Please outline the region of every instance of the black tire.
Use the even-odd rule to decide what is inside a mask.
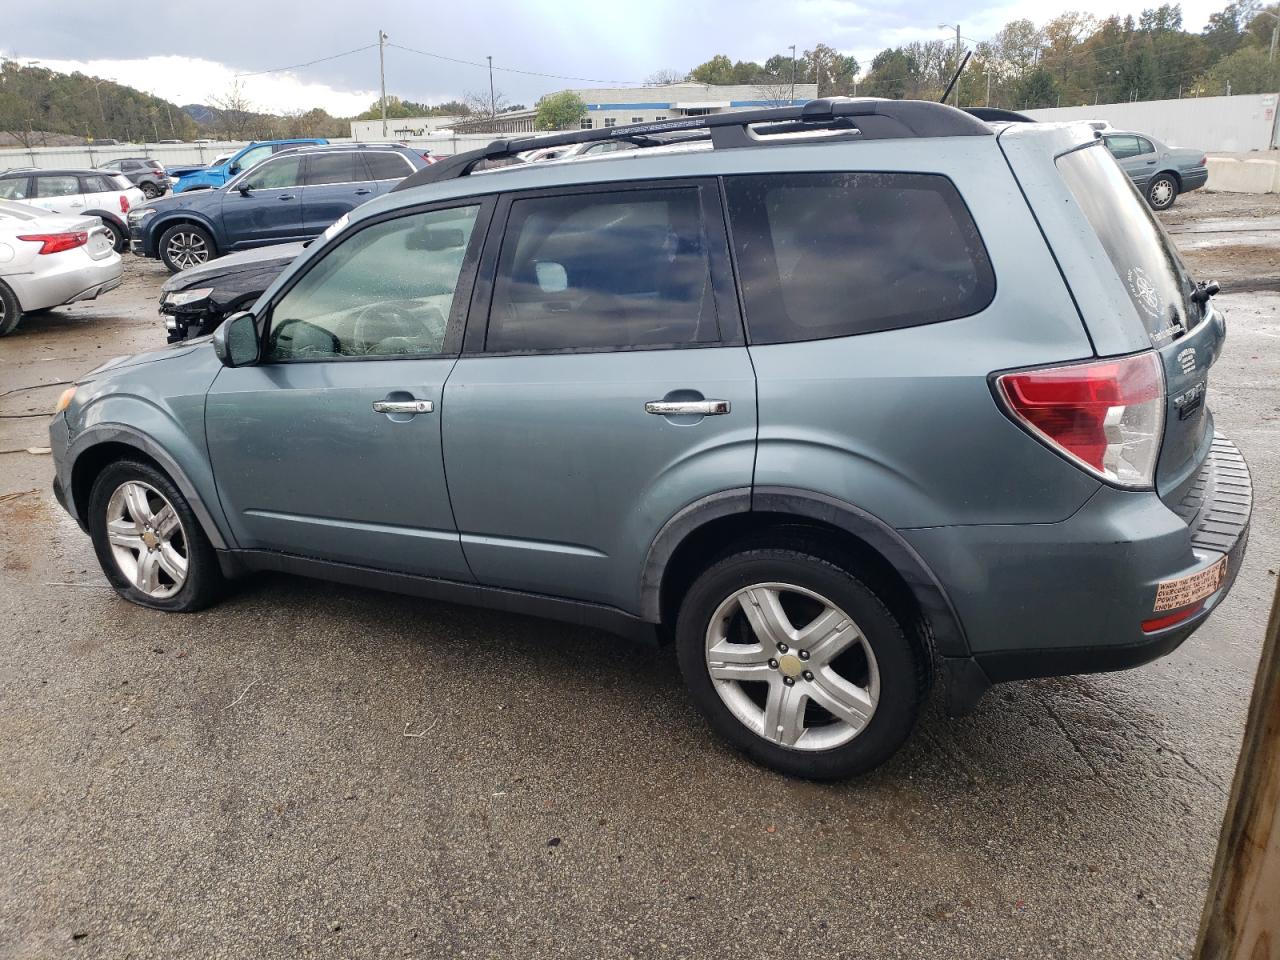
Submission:
[[[4,336],[12,332],[18,325],[22,316],[22,311],[15,294],[4,282],[0,280],[0,336]]]
[[[118,253],[124,252],[127,248],[129,244],[129,239],[128,234],[124,227],[118,223],[106,217],[101,217],[102,225],[111,235],[113,249]]]
[[[160,236],[158,250],[160,258],[167,268],[174,274],[184,269],[204,263],[218,255],[211,235],[201,227],[188,223],[180,223],[166,229]],[[184,238],[189,245],[202,248],[204,252],[202,257],[196,254],[191,262],[179,262],[173,258],[170,248],[174,241]]]
[[[1147,198],[1151,207],[1156,210],[1166,210],[1173,206],[1179,193],[1178,180],[1170,173],[1160,173],[1151,179],[1147,188]]]
[[[107,579],[121,597],[141,606],[172,612],[193,612],[213,604],[222,594],[225,584],[214,550],[185,498],[165,474],[149,463],[122,459],[107,466],[95,480],[89,497],[88,524],[96,555]],[[130,481],[139,481],[151,487],[171,505],[177,515],[186,552],[187,572],[181,588],[171,596],[162,598],[150,596],[134,585],[121,570],[107,537],[107,513],[111,497],[120,486]]]
[[[927,665],[920,650],[907,639],[902,626],[875,592],[848,570],[802,546],[758,546],[736,552],[715,563],[694,582],[682,602],[676,626],[677,654],[681,671],[694,703],[716,732],[756,762],[788,775],[817,780],[841,779],[870,771],[892,756],[907,738],[917,719],[927,683]],[[854,622],[872,651],[879,676],[879,698],[868,722],[853,738],[829,749],[806,750],[771,742],[737,718],[718,692],[707,663],[707,637],[713,616],[726,600],[745,587],[766,583],[794,584],[828,599]],[[807,674],[791,684],[798,689],[812,676]]]
[[[156,184],[148,182],[144,182],[139,188],[146,198],[146,199],[151,200],[162,196],[164,191]]]

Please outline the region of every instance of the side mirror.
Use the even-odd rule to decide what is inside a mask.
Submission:
[[[215,354],[224,366],[232,368],[255,364],[259,358],[260,348],[255,316],[247,311],[241,311],[231,315],[212,333],[212,341]]]
[[[246,197],[250,195],[252,189],[250,185],[247,181],[243,181],[237,185],[237,189],[241,196]]]
[[[241,172],[242,167],[239,163],[235,163],[230,166],[228,170],[229,175],[233,176]]]

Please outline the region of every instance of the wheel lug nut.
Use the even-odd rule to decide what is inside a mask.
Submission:
[[[778,669],[778,661],[774,659],[770,659],[768,663],[770,668],[774,669]]]
[[[795,682],[793,678],[789,677],[784,677],[783,681],[785,685],[789,686],[793,686]]]
[[[788,652],[788,648],[787,644],[783,643],[778,643],[777,648],[779,652],[784,654]]]
[[[798,655],[801,660],[807,660],[811,657],[807,650],[800,650]]]
[[[803,676],[806,681],[813,681],[814,677],[813,673],[809,671],[804,671]]]

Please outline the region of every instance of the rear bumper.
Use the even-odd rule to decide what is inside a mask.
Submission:
[[[1208,169],[1199,169],[1189,172],[1180,174],[1181,186],[1181,192],[1187,192],[1201,188],[1207,183],[1208,177]]]
[[[943,664],[942,674],[962,688],[948,693],[953,712],[964,712],[990,683],[1037,677],[1127,669],[1169,654],[1202,625],[1230,591],[1246,549],[1251,512],[1252,488],[1244,459],[1231,442],[1218,436],[1190,491],[1176,510],[1168,508],[1154,492],[1130,492],[1104,487],[1072,518],[1055,524],[932,528],[902,531],[948,591],[969,639],[971,656],[962,663]],[[1226,556],[1227,570],[1219,586],[1190,617],[1162,630],[1143,631],[1142,623],[1170,611],[1156,611],[1156,593],[1160,583],[1206,571]]]
[[[108,257],[95,261],[84,255],[68,257],[65,263],[59,263],[52,270],[42,263],[42,273],[8,276],[6,281],[14,291],[23,310],[37,310],[95,298],[120,284],[122,280],[122,265],[119,255],[113,253]]]

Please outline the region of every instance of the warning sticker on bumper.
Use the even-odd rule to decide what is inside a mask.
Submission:
[[[1153,612],[1159,612],[1181,608],[1202,600],[1215,593],[1225,580],[1227,571],[1227,557],[1224,557],[1203,571],[1178,579],[1159,582]]]

